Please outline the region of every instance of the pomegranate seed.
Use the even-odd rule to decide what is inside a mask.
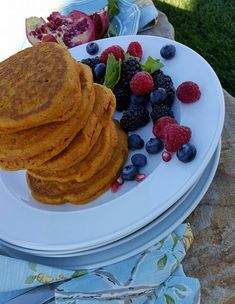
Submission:
[[[29,34],[34,36],[35,37],[36,36],[36,32],[35,31],[31,31]]]
[[[41,40],[43,36],[44,35],[40,34],[36,37],[40,40]]]
[[[62,19],[60,18],[56,18],[54,22],[56,26],[58,26],[62,25]]]
[[[41,28],[40,28],[42,33],[47,33],[47,30],[45,26],[43,25],[42,24]]]
[[[168,162],[170,161],[172,157],[171,153],[167,152],[169,151],[165,151],[162,153],[162,157],[163,161]]]
[[[121,178],[123,177],[118,177],[116,181],[119,185],[122,185],[124,182],[125,181]]]
[[[111,187],[111,191],[114,193],[116,193],[118,190],[120,186],[117,182],[114,182]]]
[[[136,181],[139,182],[145,179],[145,174],[139,173],[138,173],[135,178]]]
[[[42,32],[41,28],[36,28],[35,31],[37,34],[42,34]]]
[[[62,32],[62,27],[60,25],[57,29],[57,31]]]
[[[54,23],[50,22],[47,23],[47,24],[50,29],[52,30],[56,30],[56,25]]]

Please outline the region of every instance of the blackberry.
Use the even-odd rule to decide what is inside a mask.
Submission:
[[[166,116],[174,118],[174,115],[172,111],[169,106],[168,106],[164,104],[157,104],[152,106],[152,113],[151,111],[150,115],[154,124],[159,118]]]
[[[113,92],[116,98],[116,110],[119,111],[127,110],[129,106],[130,102],[130,92],[127,87],[126,87],[121,84],[117,84],[114,89]]]
[[[152,75],[154,83],[154,86],[156,89],[161,88],[165,89],[167,95],[166,104],[171,107],[174,101],[175,95],[175,89],[173,83],[173,82],[170,76],[166,75],[160,70],[157,71],[152,74]]]
[[[149,121],[149,113],[147,109],[143,107],[131,107],[130,109],[124,112],[122,117],[120,121],[120,124],[124,131],[129,132],[129,131],[133,131],[137,129],[146,125]]]
[[[99,58],[97,55],[96,57],[92,58],[90,58],[82,59],[81,62],[82,63],[87,65],[93,70],[95,66],[99,63],[100,63]]]
[[[137,59],[133,57],[129,57],[123,61],[121,79],[125,86],[129,87],[129,84],[133,76],[138,72],[142,70],[141,65],[138,59]]]

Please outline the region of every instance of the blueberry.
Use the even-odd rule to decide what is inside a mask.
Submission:
[[[132,165],[128,165],[124,167],[121,174],[122,179],[127,181],[134,180],[138,172],[138,170],[136,166]]]
[[[170,44],[171,45],[165,45],[165,46],[161,48],[160,53],[162,57],[166,59],[170,59],[174,57],[176,52],[176,50],[175,46]]]
[[[133,134],[128,137],[128,146],[130,150],[142,149],[144,146],[144,140],[137,134]]]
[[[106,70],[106,65],[104,63],[100,63],[96,65],[95,66],[93,72],[95,80],[100,83],[104,78]]]
[[[145,155],[138,153],[140,154],[135,154],[131,157],[131,161],[133,165],[139,168],[144,167],[147,163],[147,159]]]
[[[97,53],[99,49],[98,44],[94,42],[90,42],[92,43],[87,44],[86,49],[87,53],[91,55],[93,55]]]
[[[197,151],[196,152],[196,148],[193,144],[187,143],[189,144],[184,144],[177,152],[176,154],[178,159],[182,162],[186,163],[190,162],[195,158]]]
[[[147,152],[151,154],[156,154],[163,150],[164,147],[162,141],[160,139],[156,138],[152,138],[146,143],[145,147]]]
[[[147,102],[147,98],[148,99],[146,95],[139,96],[134,94],[132,94],[131,97],[131,102],[130,106],[146,106]]]
[[[159,88],[154,90],[150,93],[150,97],[151,105],[158,104],[166,103],[167,101],[167,94],[164,88]]]

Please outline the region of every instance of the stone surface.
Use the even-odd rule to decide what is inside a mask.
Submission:
[[[165,37],[165,38],[174,39],[174,28],[168,20],[167,16],[163,13],[159,11],[159,16],[158,14],[157,22],[156,26],[152,28],[141,33],[140,34],[156,36]]]
[[[185,271],[188,276],[196,277],[201,281],[202,295],[201,304],[235,304],[235,156],[235,99],[224,90],[226,111],[225,123],[222,138],[222,147],[220,163],[214,179],[208,191],[198,206],[186,221],[191,223],[195,239],[194,242],[183,263]],[[174,29],[164,14],[160,13],[158,22],[156,27],[150,30],[144,32],[144,34],[153,35],[174,39]]]
[[[224,90],[226,111],[225,123],[222,138],[222,147],[220,163],[215,177],[207,193],[199,205],[187,220],[191,224],[195,239],[183,263],[185,271],[188,275],[199,278],[202,288],[202,304],[235,304],[235,198],[235,123],[235,99]]]

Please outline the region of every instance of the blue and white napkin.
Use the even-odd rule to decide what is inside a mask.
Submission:
[[[175,231],[158,243],[142,253],[121,262],[105,267],[91,270],[81,269],[68,270],[60,269],[11,258],[10,257],[0,256],[0,304],[6,303],[7,300],[14,298],[38,286],[46,284],[52,284],[56,282],[62,282],[55,290],[55,300],[57,304],[76,304],[80,303],[85,304],[100,304],[105,303],[122,304],[198,304],[200,297],[200,285],[197,279],[186,277],[183,271],[181,263],[193,240],[192,232],[189,225],[183,223]]]

